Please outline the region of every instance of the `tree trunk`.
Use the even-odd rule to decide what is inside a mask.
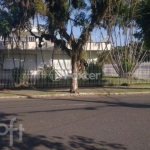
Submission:
[[[133,76],[132,72],[126,72],[128,73],[124,73],[120,74],[120,77],[123,78],[132,78]]]
[[[78,93],[78,62],[76,58],[72,57],[72,76],[71,83],[70,92],[73,93]]]

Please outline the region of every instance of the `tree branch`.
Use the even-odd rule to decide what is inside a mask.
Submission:
[[[59,36],[63,36],[68,42],[70,41],[70,37],[68,33],[67,33],[65,29],[60,29],[59,34],[61,35]]]
[[[80,36],[78,43],[78,49],[82,49],[82,45],[85,45],[89,38],[90,34],[90,33],[94,28],[96,25],[100,23],[100,20],[101,22],[106,13],[108,8],[108,3],[106,2],[101,2],[103,3],[97,2],[95,1],[96,4],[91,5],[91,7],[93,14],[92,12],[92,17],[90,25],[83,30]],[[97,8],[94,7],[97,6]],[[102,9],[99,9],[100,8]]]
[[[30,34],[36,38],[40,39],[39,40],[39,44],[37,45],[41,48],[42,48],[42,44],[41,44],[44,37],[46,40],[51,40],[53,42],[58,46],[60,46],[61,49],[66,51],[66,53],[70,56],[72,56],[72,50],[70,49],[66,46],[66,42],[65,41],[61,39],[57,39],[55,36],[47,34],[43,34],[40,36],[35,35],[31,30],[30,28],[30,31],[27,27],[26,29],[30,32]],[[64,35],[67,33],[63,33]]]

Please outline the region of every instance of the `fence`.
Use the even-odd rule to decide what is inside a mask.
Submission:
[[[69,73],[72,71],[61,70],[55,70],[55,72],[52,70],[51,72],[47,72],[34,70],[30,71],[26,70],[18,70],[12,69],[14,70],[0,70],[0,87],[8,87],[13,88],[13,87],[22,85],[40,87],[69,87],[71,83],[71,79],[72,75],[66,73],[70,72]],[[150,63],[142,63],[136,71],[134,75],[134,78],[130,79],[123,78],[119,78],[112,65],[108,64],[109,65],[104,65],[103,70],[104,76],[102,79],[102,72],[101,68],[92,66],[88,69],[86,73],[83,73],[79,74],[78,82],[80,87],[81,86],[85,87],[92,86],[113,85],[134,84],[150,84]],[[96,78],[90,79],[92,78],[87,78],[88,74],[95,75]]]
[[[14,69],[12,70],[0,70],[0,87],[9,87],[11,88],[22,85],[32,86],[39,87],[69,87],[71,84],[71,80],[73,75],[69,74],[66,73],[72,71],[67,71],[62,69],[58,70],[42,70],[44,71],[38,70],[40,71],[34,70],[30,71],[19,69]],[[102,81],[102,71],[101,67],[97,66],[89,66],[89,68],[86,73],[79,73],[78,76],[78,80],[79,86],[96,86],[101,85]],[[95,78],[92,77],[95,76]]]
[[[141,79],[149,79],[150,77],[150,62],[143,62],[145,63],[141,63],[137,70],[135,72],[133,76],[136,78]],[[103,71],[106,76],[113,76],[118,77],[118,75],[115,70],[111,64],[105,64],[104,67]]]
[[[108,64],[104,65],[103,71],[105,75],[103,82],[105,82],[102,84],[107,85],[119,85],[136,84],[150,84],[150,62],[145,62],[141,64],[140,65],[133,75],[133,78],[119,78],[119,77],[115,70],[111,64]]]

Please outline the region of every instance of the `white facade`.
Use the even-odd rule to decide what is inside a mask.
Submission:
[[[102,51],[106,50],[106,51],[111,49],[111,44],[110,43],[106,44],[108,43],[94,42],[90,42],[92,43],[88,42],[85,46],[85,50],[92,51],[98,51],[98,50]]]
[[[19,65],[23,66],[23,62],[24,64],[24,69],[31,70],[40,70],[44,65],[51,66],[53,65],[55,69],[67,69],[67,70],[71,69],[71,60],[69,56],[64,52],[63,52],[60,50],[56,50],[54,54],[53,55],[53,51],[49,50],[43,50],[41,55],[41,50],[27,50],[25,56],[25,51],[21,50],[18,52],[17,50],[13,50],[13,56],[12,53],[10,50],[4,50],[2,54],[3,64],[3,69],[12,69],[16,67],[19,68]],[[91,62],[92,60],[96,61],[97,59],[97,51],[92,51],[91,54],[91,56],[89,56],[90,54],[88,53],[88,56],[91,57]],[[43,61],[42,59],[43,56]],[[25,63],[24,61],[25,59]],[[44,63],[43,62],[44,59]]]
[[[20,66],[27,70],[37,70],[37,71],[43,68],[44,64],[48,66],[52,66],[52,64],[55,69],[62,70],[64,73],[66,69],[69,73],[71,69],[71,60],[69,56],[64,52],[60,50],[56,50],[54,47],[54,43],[52,43],[49,41],[43,40],[42,47],[42,51],[38,46],[38,41],[32,36],[26,35],[25,37],[21,37],[22,42],[20,42],[17,47],[14,37],[6,41],[6,46],[4,46],[3,41],[3,39],[0,39],[0,58],[3,62],[3,67],[2,65],[1,69],[12,69],[16,67],[18,68]],[[95,61],[97,60],[97,56],[100,51],[108,50],[112,49],[110,44],[102,43],[95,43],[91,42],[93,43],[87,43],[84,48],[85,49],[87,53],[88,59],[90,61],[94,60]]]

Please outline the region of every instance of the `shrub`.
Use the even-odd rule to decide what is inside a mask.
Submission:
[[[86,71],[87,71],[88,74],[92,73],[97,74],[101,74],[99,75],[98,75],[98,79],[95,80],[101,80],[103,76],[103,69],[102,65],[100,65],[96,63],[93,62],[89,64]]]
[[[28,80],[28,77],[24,69],[22,68],[14,68],[12,71],[13,75],[13,79],[14,83],[21,84],[21,83],[26,84]]]
[[[51,81],[50,82],[55,80],[57,75],[56,76],[57,73],[53,68],[52,66],[48,67],[49,66],[44,65],[44,68],[41,69],[40,76],[41,79],[46,79],[47,81]]]
[[[122,83],[121,86],[129,86],[128,83]]]

